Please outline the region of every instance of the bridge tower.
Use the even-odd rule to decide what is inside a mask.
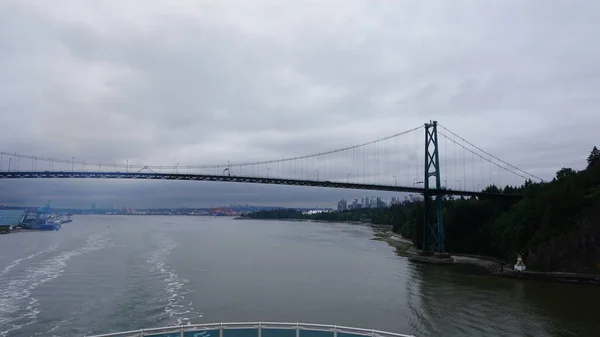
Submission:
[[[430,191],[430,178],[435,177],[434,188],[438,190],[442,189],[440,177],[440,169],[438,148],[437,121],[430,122],[425,124],[425,151],[424,182],[424,202],[423,245],[423,250],[434,250],[438,252],[445,252],[444,241],[443,210],[443,195],[437,194],[433,206],[429,200],[434,196]],[[435,220],[432,219],[432,213],[435,208]]]

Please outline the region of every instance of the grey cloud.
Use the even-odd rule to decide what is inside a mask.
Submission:
[[[564,4],[558,1],[498,2],[401,2],[339,1],[312,3],[290,1],[277,5],[262,1],[243,3],[189,1],[165,2],[129,1],[125,3],[67,1],[60,4],[26,0],[6,2],[0,9],[0,100],[0,150],[69,159],[73,157],[87,161],[161,165],[235,163],[299,156],[370,141],[435,119],[467,139],[503,159],[548,180],[563,165],[581,169],[595,140],[600,81],[599,50],[594,44],[599,38],[600,6],[593,1]],[[420,175],[423,155],[412,148],[424,137],[406,137],[389,152],[384,169],[387,181],[394,175],[409,185]],[[444,154],[450,181],[463,180],[451,143],[442,145],[453,151]],[[331,177],[361,179],[362,167],[329,172]],[[506,176],[500,183],[517,184],[520,178]],[[334,166],[342,158],[331,156],[324,165]],[[314,195],[326,195],[323,189],[314,189]],[[317,166],[304,169],[312,175]],[[363,158],[375,156],[364,151]],[[157,185],[169,190],[171,185]]]

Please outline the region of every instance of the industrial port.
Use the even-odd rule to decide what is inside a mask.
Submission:
[[[64,213],[54,212],[49,203],[45,206],[40,208],[23,210],[7,209],[0,210],[0,234],[7,234],[12,232],[31,231],[56,231],[60,230],[63,224],[72,222],[70,213]]]

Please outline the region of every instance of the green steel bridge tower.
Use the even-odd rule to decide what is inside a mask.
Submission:
[[[430,122],[425,124],[425,151],[424,182],[424,197],[423,250],[432,250],[441,253],[445,251],[444,242],[443,209],[443,195],[437,193],[433,194],[430,190],[430,178],[435,177],[434,189],[438,191],[442,189],[440,177],[440,167],[438,147],[437,121]],[[430,199],[435,195],[435,200],[433,206]],[[432,219],[432,212],[435,212],[435,219]]]

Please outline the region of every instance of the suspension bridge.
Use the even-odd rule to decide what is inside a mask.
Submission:
[[[468,141],[437,122],[433,121],[405,131],[369,142],[324,152],[273,160],[205,165],[194,164],[186,165],[149,165],[145,163],[131,163],[127,160],[116,163],[107,163],[70,159],[61,159],[6,152],[0,152],[0,179],[56,178],[181,180],[269,184],[402,192],[423,194],[425,202],[425,224],[424,246],[439,252],[444,252],[442,205],[443,198],[450,195],[480,197],[516,198],[520,196],[485,189],[489,186],[521,186],[526,180],[539,181],[543,180],[499,158]]]

